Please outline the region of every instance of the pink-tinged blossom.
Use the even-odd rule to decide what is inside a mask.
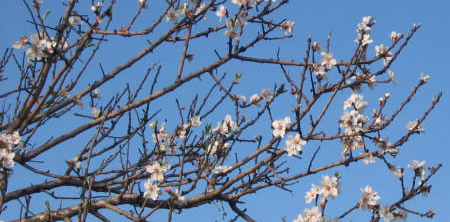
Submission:
[[[257,94],[253,94],[250,99],[250,102],[252,105],[259,106],[262,104],[260,102],[262,98]]]
[[[327,80],[327,79],[326,72],[327,74],[325,67],[321,65],[317,64],[314,64],[313,69],[313,73],[320,79]]]
[[[357,39],[355,41],[356,43],[360,43],[362,45],[360,46],[365,46],[371,43],[373,43],[373,41],[374,40],[370,39],[370,35],[368,34],[363,34],[361,38],[361,36]]]
[[[1,134],[0,137],[0,141],[1,141],[10,145],[17,145],[19,144],[21,140],[21,136],[20,136],[18,131],[15,131],[11,134]]]
[[[300,214],[297,219],[293,220],[293,222],[323,222],[324,220],[320,211],[318,207],[316,206],[310,209],[306,208],[305,207],[303,214]]]
[[[305,195],[305,201],[306,203],[310,203],[317,198],[320,193],[321,187],[316,185],[312,184],[312,186],[310,190],[311,191],[308,191]]]
[[[213,129],[213,133],[214,132],[218,134],[224,135],[228,133],[234,133],[238,131],[238,127],[236,122],[232,120],[232,118],[231,116],[227,114],[224,121],[223,122],[219,122],[216,128]]]
[[[265,101],[269,102],[273,99],[274,95],[269,89],[265,88],[263,88],[261,95],[261,96]]]
[[[367,17],[363,17],[362,22],[364,24],[368,26],[372,26],[377,22],[375,21],[373,16],[365,16]]]
[[[13,48],[18,49],[25,47],[28,42],[29,38],[27,36],[23,36],[20,40],[13,43]]]
[[[276,120],[272,122],[273,132],[273,136],[275,137],[279,137],[283,138],[284,137],[286,132],[286,128],[291,122],[290,117],[285,117],[284,119]]]
[[[337,177],[336,176],[330,177],[328,175],[324,175],[322,178],[321,182],[320,182],[322,186],[319,192],[325,199],[333,198],[339,195],[340,191],[340,185],[341,185]]]
[[[224,174],[228,172],[232,167],[230,166],[216,166],[214,170],[214,174]]]
[[[428,75],[423,74],[425,73],[421,73],[420,80],[425,83],[426,83],[430,80],[430,76]]]
[[[295,21],[285,21],[280,24],[280,28],[285,34],[285,35],[289,33],[292,33],[293,32],[293,28],[296,23]]]
[[[369,209],[369,208],[374,206],[377,205],[377,202],[380,198],[380,196],[378,196],[377,192],[372,189],[373,188],[368,185],[366,185],[366,186],[363,190],[361,187],[362,195],[361,193],[361,198],[359,202],[360,206],[360,208],[365,209]]]
[[[320,43],[316,42],[315,41],[312,45],[312,49],[315,51],[320,51],[321,50],[321,46]]]
[[[218,16],[220,19],[221,20],[223,19],[221,18],[227,14],[227,10],[226,6],[222,5],[220,5],[218,10],[215,12],[216,16]]]
[[[345,134],[350,135],[360,132],[367,128],[367,123],[369,122],[369,118],[365,116],[359,112],[355,110],[348,111],[346,110],[341,118],[339,122],[341,122],[339,124],[341,128],[345,128]]]
[[[415,170],[416,175],[421,176],[422,180],[424,179],[425,175],[425,167],[426,161],[422,161],[420,162],[416,160],[413,160],[411,164],[408,164],[408,168]]]
[[[344,103],[344,110],[347,110],[348,108],[353,109],[361,113],[363,113],[368,104],[365,100],[364,102],[364,96],[360,94],[352,94]]]
[[[143,193],[144,198],[149,198],[153,200],[156,200],[158,197],[160,188],[156,185],[152,184],[152,181],[149,180],[144,183],[145,193],[144,191],[144,195]]]
[[[171,8],[167,11],[166,16],[166,22],[177,22],[177,15],[178,15],[176,10],[174,8]]]
[[[13,152],[11,152],[6,149],[0,149],[0,160],[1,166],[6,168],[10,168],[14,167],[14,159],[15,153]]]
[[[159,130],[155,133],[152,134],[154,144],[155,143],[162,143],[168,141],[169,141],[169,135],[166,130],[166,122],[164,122],[161,126]]]
[[[382,44],[378,46],[375,46],[376,56],[382,56],[383,58],[383,62],[385,66],[392,60],[392,52],[389,51],[389,48]]]
[[[403,36],[403,34],[395,32],[396,31],[392,31],[390,35],[391,40],[395,42],[402,38]]]
[[[91,6],[90,10],[94,12],[96,11],[103,6],[103,3],[101,2],[97,2],[96,4]]]
[[[140,6],[140,7],[144,8],[148,8],[148,5],[146,3],[147,0],[138,0],[138,2]]]
[[[163,181],[164,179],[164,173],[165,173],[172,167],[166,161],[158,162],[159,161],[154,161],[151,165],[147,165],[146,168],[146,172],[150,173],[151,174],[151,178],[150,176],[149,181]]]
[[[208,145],[207,152],[207,153],[211,155],[216,153],[219,149],[220,150],[228,148],[229,144],[227,143],[222,144],[218,141],[214,141],[214,143]]]
[[[238,40],[240,39],[240,36],[237,32],[238,29],[240,25],[239,21],[235,20],[237,19],[227,18],[226,23],[226,27],[228,28],[225,32],[225,36],[226,36],[233,39]]]
[[[385,222],[389,222],[394,221],[394,216],[392,212],[390,210],[390,206],[388,205],[382,206],[384,205],[380,205],[379,209],[378,210],[378,214],[379,214],[381,218],[383,218]]]
[[[284,148],[288,154],[288,156],[296,155],[297,154],[302,151],[302,146],[306,144],[308,142],[302,139],[301,140],[300,134],[297,133],[295,136],[289,135],[287,140],[286,141],[286,147]]]
[[[81,170],[81,164],[78,160],[78,157],[75,157],[71,159],[66,161],[68,165],[73,167],[79,170],[80,168]]]
[[[336,59],[333,58],[333,53],[329,52],[321,52],[322,60],[321,65],[324,66],[328,70],[332,69],[336,64],[337,63]]]

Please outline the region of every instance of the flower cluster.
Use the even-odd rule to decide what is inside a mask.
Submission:
[[[288,154],[288,156],[296,155],[302,151],[302,146],[306,144],[308,142],[300,137],[300,134],[297,133],[295,136],[289,135],[287,140],[286,141],[286,146],[284,149]]]
[[[187,2],[183,3],[182,3],[176,8],[170,8],[166,15],[166,22],[175,22],[175,24],[178,20],[178,18],[182,18],[186,16],[189,17],[196,16],[204,13],[206,9],[206,4],[201,5],[196,8],[190,8],[190,4]],[[145,8],[146,7],[145,0],[144,3],[139,2],[141,6]]]
[[[392,55],[393,55],[391,51],[389,51],[389,48],[382,44],[381,45],[375,46],[376,57],[377,56],[383,57],[383,61],[385,66],[392,60]]]
[[[15,153],[12,151],[14,146],[16,146],[20,144],[21,140],[21,138],[17,130],[11,134],[5,134],[5,133],[0,135],[0,161],[1,167],[9,168],[13,167],[15,163],[14,162]]]
[[[388,205],[382,205],[377,203],[377,201],[381,198],[376,191],[374,191],[372,187],[368,185],[363,189],[361,188],[362,193],[361,194],[361,198],[359,201],[359,207],[364,210],[372,210],[378,213],[379,216],[384,219],[385,222],[401,221],[405,221],[406,219],[407,214],[403,211],[394,210]]]
[[[292,221],[294,222],[321,222],[323,221],[323,217],[322,214],[317,206],[315,206],[310,209],[306,208],[305,207],[303,214],[301,214],[297,217],[298,218]]]
[[[306,193],[305,198],[305,203],[310,203],[314,200],[318,199],[319,195],[322,195],[322,199],[320,201],[320,207],[324,208],[326,201],[331,198],[332,199],[340,194],[340,185],[339,179],[335,176],[331,177],[325,174],[322,178],[321,182],[320,182],[322,186],[318,186],[314,184],[312,184],[311,190]],[[293,222],[308,222],[312,221],[319,222],[325,221],[316,201],[316,205],[310,209],[306,208],[303,213],[298,216]]]
[[[377,192],[373,190],[371,186],[367,185],[366,186],[364,189],[361,189],[362,192],[360,202],[359,200],[359,204],[360,208],[364,209],[368,209],[373,207],[377,205],[377,201],[381,198],[380,197]]]
[[[155,161],[151,164],[146,166],[146,172],[150,173],[151,175],[149,179],[144,183],[145,192],[143,194],[145,198],[150,198],[155,201],[158,197],[160,188],[159,190],[158,184],[154,184],[153,182],[159,182],[164,181],[164,173],[165,173],[172,167],[165,161]]]
[[[364,111],[368,104],[368,103],[364,101],[364,96],[357,94],[352,94],[344,103],[344,113],[339,122],[339,126],[345,130],[344,133],[349,136],[342,139],[343,147],[343,155],[344,159],[348,153],[346,153],[350,150],[356,149],[358,147],[364,147],[364,143],[361,136],[357,134],[365,130],[368,126],[369,118],[364,115]]]
[[[229,133],[234,133],[238,132],[238,127],[236,122],[231,119],[233,118],[229,115],[226,115],[226,116],[223,122],[218,122],[217,127],[213,129],[213,132],[220,135],[225,135]]]
[[[209,144],[207,148],[207,153],[211,155],[216,153],[218,151],[226,149],[230,146],[229,145],[228,143],[223,143],[223,144],[220,142],[216,140],[215,142],[214,140],[214,143]]]
[[[24,48],[27,44],[29,47],[25,52],[28,57],[28,62],[37,61],[42,61],[57,50],[63,49],[67,47],[68,43],[62,38],[59,42],[47,36],[44,32],[40,32],[32,35],[29,38],[25,36],[21,38],[22,39],[13,43],[13,48],[17,49]]]
[[[307,192],[305,196],[305,201],[306,203],[310,203],[314,200],[315,200],[320,196],[318,195],[322,195],[321,203],[325,202],[325,200],[329,199],[333,199],[340,194],[340,185],[341,185],[337,177],[335,176],[331,177],[327,175],[323,175],[322,178],[321,182],[320,182],[322,186],[318,186],[314,184],[312,184],[311,190]]]
[[[366,128],[369,121],[368,117],[364,116],[364,111],[368,104],[363,99],[363,95],[352,94],[344,103],[344,114],[341,118],[339,122],[340,122],[340,127],[345,129],[345,134],[350,135],[360,132]]]
[[[166,127],[167,123],[166,122],[162,123],[159,129],[160,130],[154,130],[156,131],[152,134],[153,140],[153,142],[158,144],[159,148],[159,151],[165,152],[170,150],[172,153],[176,151],[172,143],[173,142],[173,138],[180,139],[185,139],[188,132],[191,127],[197,127],[201,125],[201,120],[199,116],[194,116],[186,123],[182,125],[177,127],[172,137],[167,131]],[[153,122],[149,124],[149,128],[154,129],[158,128],[157,127],[157,122]]]
[[[358,34],[358,38],[354,41],[360,44],[361,46],[365,46],[373,42],[374,41],[370,39],[371,29],[371,28],[376,22],[372,16],[365,16],[367,17],[363,17],[362,22],[358,24],[358,28],[357,30]]]

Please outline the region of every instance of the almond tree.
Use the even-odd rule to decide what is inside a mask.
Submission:
[[[374,47],[371,33],[376,25],[372,16],[364,17],[358,27],[353,54],[337,59],[330,50],[330,40],[320,43],[308,38],[301,58],[283,59],[279,53],[268,59],[254,50],[292,37],[296,22],[279,16],[288,0],[243,0],[221,1],[210,0],[129,1],[23,1],[35,34],[20,38],[4,51],[0,66],[2,74],[1,157],[0,216],[14,217],[19,221],[66,221],[113,220],[152,221],[158,211],[166,212],[167,220],[184,210],[217,202],[226,204],[235,216],[232,220],[256,221],[245,209],[253,207],[240,202],[245,197],[266,189],[281,189],[289,191],[294,184],[311,185],[302,183],[303,178],[320,173],[323,178],[306,193],[305,200],[309,205],[294,221],[338,221],[359,210],[369,211],[370,221],[392,221],[404,219],[406,215],[432,218],[435,211],[410,208],[405,204],[413,198],[431,191],[430,179],[441,165],[425,168],[425,162],[414,160],[405,168],[397,164],[396,159],[410,137],[423,132],[422,124],[441,98],[441,94],[435,95],[424,113],[405,127],[395,121],[430,77],[424,74],[401,104],[389,103],[390,94],[375,90],[380,86],[396,82],[391,66],[421,26],[415,24],[407,34],[392,32],[390,42]],[[342,195],[341,184],[345,183],[345,173],[362,164],[371,164],[376,161],[384,163],[387,175],[396,175],[401,189],[396,202],[381,202],[378,192],[369,185],[361,189],[361,199],[349,201],[348,210],[338,215],[327,214],[327,207],[337,195]],[[253,85],[240,86],[240,81],[249,74],[235,68],[236,61],[243,61],[248,68],[277,67],[279,73],[273,73],[274,87],[255,80]],[[370,87],[381,96],[377,101],[367,101],[363,95]],[[319,152],[323,146],[334,146],[340,154],[332,156]],[[394,138],[384,133],[389,125],[404,133]],[[40,179],[20,183],[14,178],[22,175]],[[337,175],[332,170],[341,166],[349,166]],[[334,159],[325,163],[320,160],[325,157]],[[341,118],[332,118],[331,113],[337,113]],[[245,97],[242,92],[254,92]],[[408,170],[412,178],[405,179]]]

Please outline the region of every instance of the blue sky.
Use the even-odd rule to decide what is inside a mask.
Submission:
[[[419,79],[422,72],[432,77],[429,81],[397,120],[397,128],[388,129],[394,136],[399,129],[404,130],[407,122],[416,118],[426,109],[434,94],[443,92],[444,96],[436,108],[423,124],[426,131],[423,135],[415,136],[403,146],[401,155],[396,158],[396,163],[404,167],[414,159],[427,161],[427,166],[434,166],[441,162],[445,165],[431,181],[433,188],[428,198],[417,198],[406,205],[415,210],[432,208],[438,212],[433,221],[446,221],[450,216],[448,209],[448,200],[450,196],[448,189],[450,171],[448,157],[450,153],[448,148],[449,140],[448,132],[450,105],[448,98],[449,65],[450,39],[450,2],[442,0],[425,3],[417,0],[407,1],[341,1],[329,0],[291,1],[288,7],[284,7],[277,13],[277,17],[296,21],[293,38],[264,44],[248,51],[248,55],[256,55],[266,58],[274,58],[279,47],[282,59],[302,61],[306,45],[306,39],[310,36],[324,45],[330,31],[332,36],[330,49],[338,59],[349,59],[356,44],[352,41],[356,38],[356,26],[363,16],[373,15],[377,22],[372,31],[373,42],[370,52],[374,55],[373,47],[382,43],[386,44],[390,43],[389,35],[391,31],[406,33],[411,29],[414,23],[421,23],[422,27],[414,37],[392,67],[398,79],[398,85],[383,86],[373,91],[367,89],[363,92],[374,103],[378,97],[386,92],[391,92],[392,104],[399,104]],[[275,189],[266,190],[243,199],[247,204],[248,212],[259,221],[278,221],[285,216],[289,222],[311,204],[304,204],[304,193],[310,189],[310,183],[318,184],[321,176],[325,174],[331,175],[338,169],[343,179],[342,194],[330,203],[327,207],[329,217],[336,216],[353,205],[359,198],[361,188],[368,184],[372,185],[379,193],[381,202],[392,200],[399,194],[397,180],[384,171],[377,172],[384,167],[379,161],[372,165],[360,165],[349,170],[341,168],[307,178],[294,187],[294,194]],[[262,87],[271,88],[281,75],[278,67],[258,65],[235,61],[219,71],[232,73],[244,72],[241,83],[235,90],[248,97],[255,93],[259,93]],[[0,49],[3,50],[24,35],[29,35],[34,32],[22,2],[9,0],[0,9]],[[141,49],[146,40],[142,38],[135,42],[113,46],[98,55],[100,61],[110,70],[116,65]],[[221,49],[225,38],[222,34],[208,38],[208,45],[201,41],[193,41],[193,49],[196,53],[196,62],[188,65],[186,70],[195,70],[198,66],[210,62],[213,47]],[[218,204],[184,211],[181,215],[175,215],[175,221],[222,221],[222,212],[217,211],[222,207]],[[167,50],[154,52],[161,62],[170,60],[174,52],[181,53],[181,48],[169,46]],[[125,11],[133,12],[135,5],[125,1],[118,1],[124,6],[117,9],[117,21],[128,16]],[[52,10],[48,18],[55,19],[61,9],[59,1],[45,0],[43,7],[51,8],[53,4],[58,9]],[[272,111],[281,119],[288,113],[281,104]],[[351,215],[343,221],[359,221],[361,215],[369,215],[360,211]],[[322,152],[325,157],[341,147],[323,147]],[[195,91],[179,92],[166,100],[173,104],[173,98],[181,93],[191,96]],[[169,118],[173,114],[167,106],[160,119]],[[224,110],[215,116],[216,120],[209,120],[214,124],[229,111]],[[143,69],[146,65],[140,64],[130,70],[128,75]],[[150,10],[157,10],[158,4],[156,0],[149,0]],[[114,93],[115,85],[102,89],[104,94]],[[339,117],[342,111],[342,106],[340,102],[333,109]],[[425,221],[419,217],[410,216],[407,221]],[[0,219],[13,219],[11,215],[1,215]],[[128,76],[121,80],[136,84]],[[211,13],[208,18],[217,22],[217,18]],[[346,92],[340,95],[344,100],[350,93]],[[270,129],[258,133],[270,135]],[[225,219],[230,219],[231,210],[227,209],[228,215]],[[81,5],[89,6],[88,1],[82,1]],[[154,59],[149,59],[143,62],[159,62]],[[158,217],[165,218],[166,214],[161,212]],[[54,132],[50,131],[42,134],[49,136]],[[65,151],[59,151],[52,155],[60,155]],[[84,7],[76,10],[88,12]],[[177,55],[174,60],[177,65],[179,60]],[[111,42],[121,40],[112,37]],[[63,130],[63,125],[55,125]],[[191,87],[196,88],[197,81]],[[15,73],[4,73],[11,76]],[[22,181],[17,179],[18,185]],[[120,52],[127,50],[126,54]]]

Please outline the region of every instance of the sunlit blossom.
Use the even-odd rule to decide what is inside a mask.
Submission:
[[[273,136],[275,137],[279,137],[283,138],[284,137],[286,132],[286,128],[291,122],[290,117],[285,117],[284,119],[276,120],[272,122],[273,132]]]
[[[160,188],[156,185],[152,184],[152,181],[149,180],[144,183],[145,193],[144,191],[144,195],[143,193],[144,198],[149,198],[153,200],[156,200],[158,197]]]
[[[295,24],[295,21],[283,21],[280,25],[280,29],[286,34],[291,33],[293,32],[293,28]]]
[[[336,59],[333,58],[333,53],[329,52],[321,52],[322,58],[323,59],[321,63],[322,66],[326,66],[324,67],[329,70],[333,68],[336,64],[337,63]]]
[[[216,16],[218,16],[220,19],[220,21],[223,17],[224,16],[227,14],[227,10],[226,6],[222,5],[220,5],[218,10],[215,12]]]
[[[360,208],[364,209],[368,209],[370,207],[377,205],[377,202],[380,198],[380,196],[378,196],[378,193],[372,189],[373,188],[368,185],[363,189],[361,189],[362,192],[360,202],[359,200],[360,206]]]
[[[214,174],[224,174],[228,172],[232,167],[230,166],[216,166],[214,170]]]

